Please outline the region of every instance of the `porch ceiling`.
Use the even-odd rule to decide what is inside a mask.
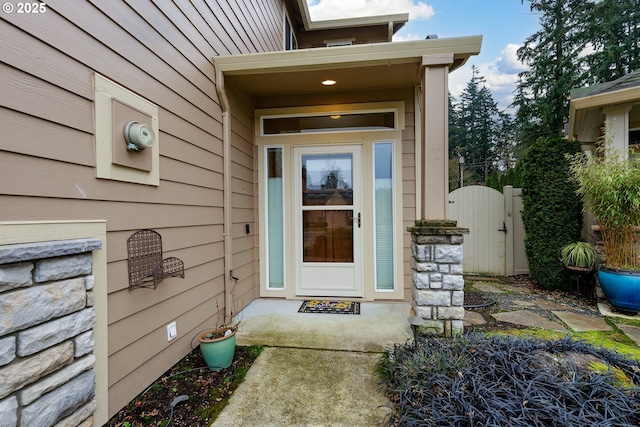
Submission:
[[[251,54],[215,57],[214,62],[217,72],[224,74],[225,81],[232,84],[251,96],[275,96],[375,90],[404,87],[413,87],[419,84],[421,77],[420,72],[425,56],[430,57],[427,63],[438,64],[430,58],[450,58],[453,54],[453,62],[450,66],[451,71],[463,65],[470,56],[479,54],[482,36],[384,43]],[[320,82],[329,78],[338,82],[332,86],[325,86]]]

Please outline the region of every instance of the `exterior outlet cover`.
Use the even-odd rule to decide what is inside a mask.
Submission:
[[[170,341],[177,337],[177,327],[176,322],[173,322],[168,325],[167,326],[167,340]]]

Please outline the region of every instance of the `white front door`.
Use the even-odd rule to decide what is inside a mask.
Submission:
[[[296,295],[301,296],[334,297],[363,297],[362,274],[362,145],[325,146],[304,146],[294,147],[294,221],[296,280]]]

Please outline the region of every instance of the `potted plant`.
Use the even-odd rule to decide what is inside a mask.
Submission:
[[[596,269],[599,257],[595,246],[587,242],[575,242],[562,247],[560,251],[560,259],[566,268],[570,270],[585,272],[590,272]]]
[[[576,289],[577,293],[584,296],[593,296],[593,273],[597,267],[599,259],[599,255],[594,245],[587,242],[580,241],[563,246],[560,251],[560,260],[569,272],[571,277],[571,286],[570,291],[573,292],[573,283],[577,284]]]
[[[613,148],[611,143],[607,142],[599,147],[596,154],[580,153],[570,157],[570,170],[572,177],[578,184],[578,191],[584,203],[584,207],[598,218],[604,246],[605,262],[598,272],[598,281],[606,297],[613,307],[619,310],[636,313],[640,310],[640,263],[638,258],[637,235],[640,225],[640,163],[628,159],[617,150]]]
[[[228,368],[231,364],[235,353],[237,326],[222,326],[215,328],[208,329],[198,334],[198,340],[202,354],[208,367],[213,371]]]

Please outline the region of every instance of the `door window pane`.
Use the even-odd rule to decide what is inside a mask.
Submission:
[[[283,211],[284,207],[283,190],[282,165],[282,147],[268,148],[266,150],[267,176],[266,201],[267,208],[266,212],[267,220],[267,262],[268,268],[267,283],[267,287],[271,289],[284,289],[284,222]]]
[[[353,214],[353,210],[307,210],[303,212],[303,239],[304,245],[303,262],[334,262],[338,263],[353,262],[353,222],[352,218]]]
[[[375,238],[375,262],[376,290],[395,290],[394,252],[393,213],[393,144],[389,142],[379,142],[374,144],[374,170]]]
[[[336,154],[302,155],[302,196],[303,206],[331,205],[348,206],[353,205],[353,161],[351,152]]]

